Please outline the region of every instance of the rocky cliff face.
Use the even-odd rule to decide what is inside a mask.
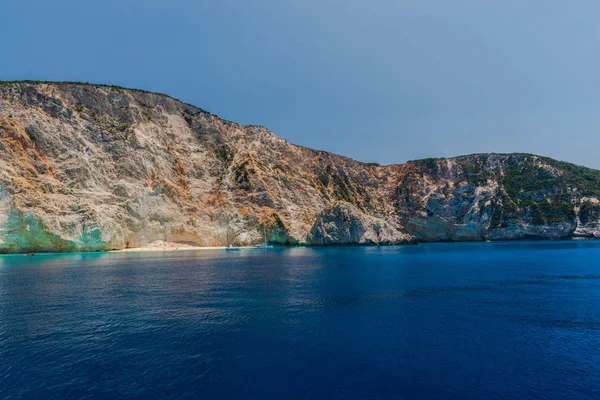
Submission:
[[[158,240],[205,245],[248,244],[260,241],[264,225],[272,242],[283,244],[389,244],[425,241],[492,240],[535,238],[600,237],[600,172],[538,156],[521,154],[484,154],[445,159],[430,159],[388,166],[366,164],[329,153],[292,145],[262,127],[238,125],[163,95],[112,87],[79,84],[18,82],[0,84],[0,252],[87,251],[136,247]]]

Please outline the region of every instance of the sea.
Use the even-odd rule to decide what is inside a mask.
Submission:
[[[600,399],[600,241],[527,241],[489,243],[444,243],[386,247],[277,248],[273,250],[71,254],[0,257],[0,399],[492,399]]]

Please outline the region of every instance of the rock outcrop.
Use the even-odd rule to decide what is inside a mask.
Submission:
[[[318,215],[317,219],[310,232],[308,239],[309,243],[315,245],[350,244],[390,244],[408,242],[412,240],[411,236],[396,229],[383,219],[370,216],[366,214],[350,203],[343,202],[339,202],[325,209]]]
[[[283,244],[388,244],[436,241],[507,240],[529,238],[555,239],[573,237],[592,238],[600,236],[600,172],[539,156],[523,154],[482,154],[446,159],[429,159],[388,166],[367,164],[333,154],[292,145],[263,127],[238,125],[164,95],[107,86],[67,83],[0,82],[0,252],[89,251],[138,247],[159,240],[205,246],[255,243],[262,238],[264,226],[271,242]]]

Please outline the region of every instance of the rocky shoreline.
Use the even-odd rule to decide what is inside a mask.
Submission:
[[[253,244],[261,240],[265,229],[270,243],[282,245],[383,245],[428,242],[584,238],[600,238],[600,171],[530,154],[479,154],[443,159],[429,159],[385,166],[364,163],[341,156],[290,144],[263,127],[239,125],[164,95],[108,86],[70,83],[0,82],[0,253],[59,252],[143,248],[156,241],[185,244],[198,248]]]

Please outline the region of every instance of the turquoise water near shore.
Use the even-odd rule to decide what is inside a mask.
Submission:
[[[561,241],[553,242],[447,243],[392,247],[296,248],[246,252],[207,251],[158,253],[98,253],[0,257],[0,397],[47,398],[443,398],[540,398],[597,398],[600,393],[600,241]]]

